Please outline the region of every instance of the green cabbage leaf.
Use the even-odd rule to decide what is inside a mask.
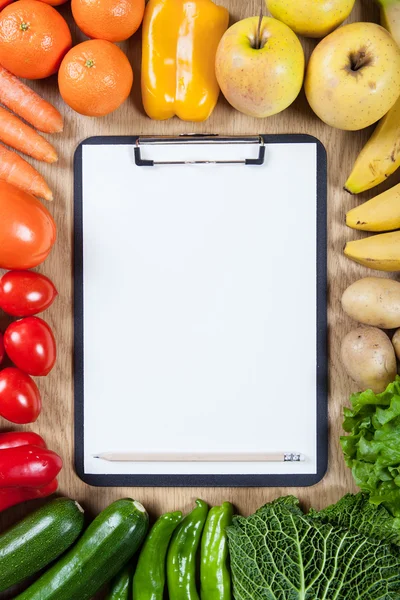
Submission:
[[[400,549],[390,542],[399,540],[398,523],[383,507],[373,507],[361,494],[356,496],[347,495],[338,504],[318,513],[312,511],[308,514],[303,513],[296,498],[292,496],[281,498],[260,508],[257,512],[249,517],[235,517],[232,525],[227,529],[235,600],[400,600]]]

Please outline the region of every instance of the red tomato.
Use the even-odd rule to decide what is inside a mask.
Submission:
[[[4,344],[6,352],[9,357],[16,366],[30,375],[41,376],[47,375],[54,366],[56,358],[56,342],[52,330],[46,322],[38,317],[29,317],[17,321],[11,324],[6,330],[4,336]]]
[[[0,331],[0,364],[3,362],[5,354],[4,343],[3,335]]]
[[[35,422],[40,413],[41,409],[41,397],[38,389],[34,381],[27,374],[16,368],[5,368],[0,373],[0,415],[11,422],[19,424],[25,424]]]
[[[9,269],[30,269],[40,264],[46,259],[56,239],[56,228],[54,220],[49,212],[40,201],[33,196],[4,181],[0,181],[0,268]]]
[[[8,5],[12,3],[11,2],[14,0],[0,0],[0,11]]]
[[[30,271],[9,271],[0,280],[0,308],[6,313],[13,316],[22,317],[32,316],[45,310],[52,304],[58,292],[50,279],[38,273]]]

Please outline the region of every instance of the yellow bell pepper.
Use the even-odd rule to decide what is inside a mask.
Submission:
[[[228,27],[229,13],[225,8],[216,5],[210,0],[150,0],[146,7],[143,25],[142,74],[142,97],[145,110],[149,117],[153,119],[164,120],[176,115],[184,121],[204,121],[210,116],[218,100],[219,88],[215,74],[215,56],[220,39]]]

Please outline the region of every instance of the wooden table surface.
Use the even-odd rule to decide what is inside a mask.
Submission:
[[[60,492],[78,500],[90,514],[94,514],[116,499],[127,495],[140,500],[153,516],[163,511],[174,509],[190,510],[195,498],[200,496],[211,504],[231,499],[239,513],[248,514],[264,503],[284,494],[296,494],[305,504],[320,508],[339,499],[344,493],[355,490],[350,472],[345,466],[339,444],[342,419],[342,407],[354,387],[344,371],[340,361],[341,337],[355,325],[344,315],[340,305],[341,294],[349,283],[372,272],[347,260],[342,253],[345,241],[360,235],[345,227],[344,220],[346,210],[373,195],[368,193],[355,198],[343,191],[343,184],[359,151],[371,133],[371,128],[360,132],[341,132],[325,125],[311,112],[303,92],[290,108],[277,116],[259,120],[247,117],[236,111],[222,98],[208,122],[198,124],[186,123],[175,119],[165,122],[152,121],[144,114],[140,93],[140,66],[141,42],[139,33],[120,46],[127,52],[135,73],[135,80],[132,95],[120,109],[106,118],[94,119],[80,116],[64,105],[58,93],[56,78],[29,84],[60,109],[65,118],[65,132],[50,137],[60,154],[59,163],[51,166],[35,165],[47,179],[55,194],[55,199],[50,208],[58,226],[58,240],[50,256],[39,270],[51,278],[59,289],[59,298],[43,316],[54,329],[58,343],[58,358],[56,366],[48,377],[38,380],[43,397],[43,411],[33,429],[45,437],[49,446],[63,456],[64,468],[60,476]],[[203,489],[191,488],[97,488],[86,485],[75,474],[73,463],[73,281],[72,277],[73,207],[73,153],[78,143],[84,138],[95,135],[164,134],[177,134],[182,132],[205,132],[225,134],[286,133],[306,133],[318,137],[326,147],[328,155],[328,222],[329,226],[328,249],[330,378],[329,415],[330,423],[328,472],[322,482],[311,488],[286,489],[270,488]],[[259,0],[218,0],[230,10],[231,22],[259,13]],[[287,387],[290,380],[290,364],[301,350],[301,340],[297,340],[295,324],[282,322],[282,334],[288,337],[288,379],[281,388]],[[350,20],[379,21],[379,13],[372,0],[357,0]],[[9,524],[32,508],[33,504],[11,509],[2,518],[0,525]],[[69,6],[65,5],[60,9],[71,25],[75,43],[84,39],[72,21]],[[121,317],[110,312],[109,319],[98,327],[113,327]],[[308,57],[316,42],[312,40],[302,40]],[[297,256],[293,256],[293,269],[303,268]],[[0,420],[1,430],[10,429],[9,424]],[[5,326],[7,319],[0,315],[0,326]],[[398,182],[396,175],[390,179],[390,186]],[[111,212],[114,199],[109,198]],[[292,393],[297,393],[294,380]],[[154,416],[149,411],[149,424]],[[132,435],[137,424],[132,423]],[[265,194],[269,193],[267,180]],[[284,395],[278,401],[285,402]]]

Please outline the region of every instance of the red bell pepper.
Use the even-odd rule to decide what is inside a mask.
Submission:
[[[49,484],[52,480],[56,478],[62,467],[62,459],[54,452],[45,448],[29,445],[0,449],[0,488],[25,487],[31,487],[38,488]]]
[[[12,432],[0,433],[0,450],[22,446],[28,445],[32,445],[44,448],[48,448],[45,442],[41,436],[33,432],[16,431]]]
[[[40,498],[44,498],[56,492],[58,485],[57,479],[55,479],[48,484],[40,488],[19,488],[17,487],[0,489],[0,512],[10,507],[29,500]]]

